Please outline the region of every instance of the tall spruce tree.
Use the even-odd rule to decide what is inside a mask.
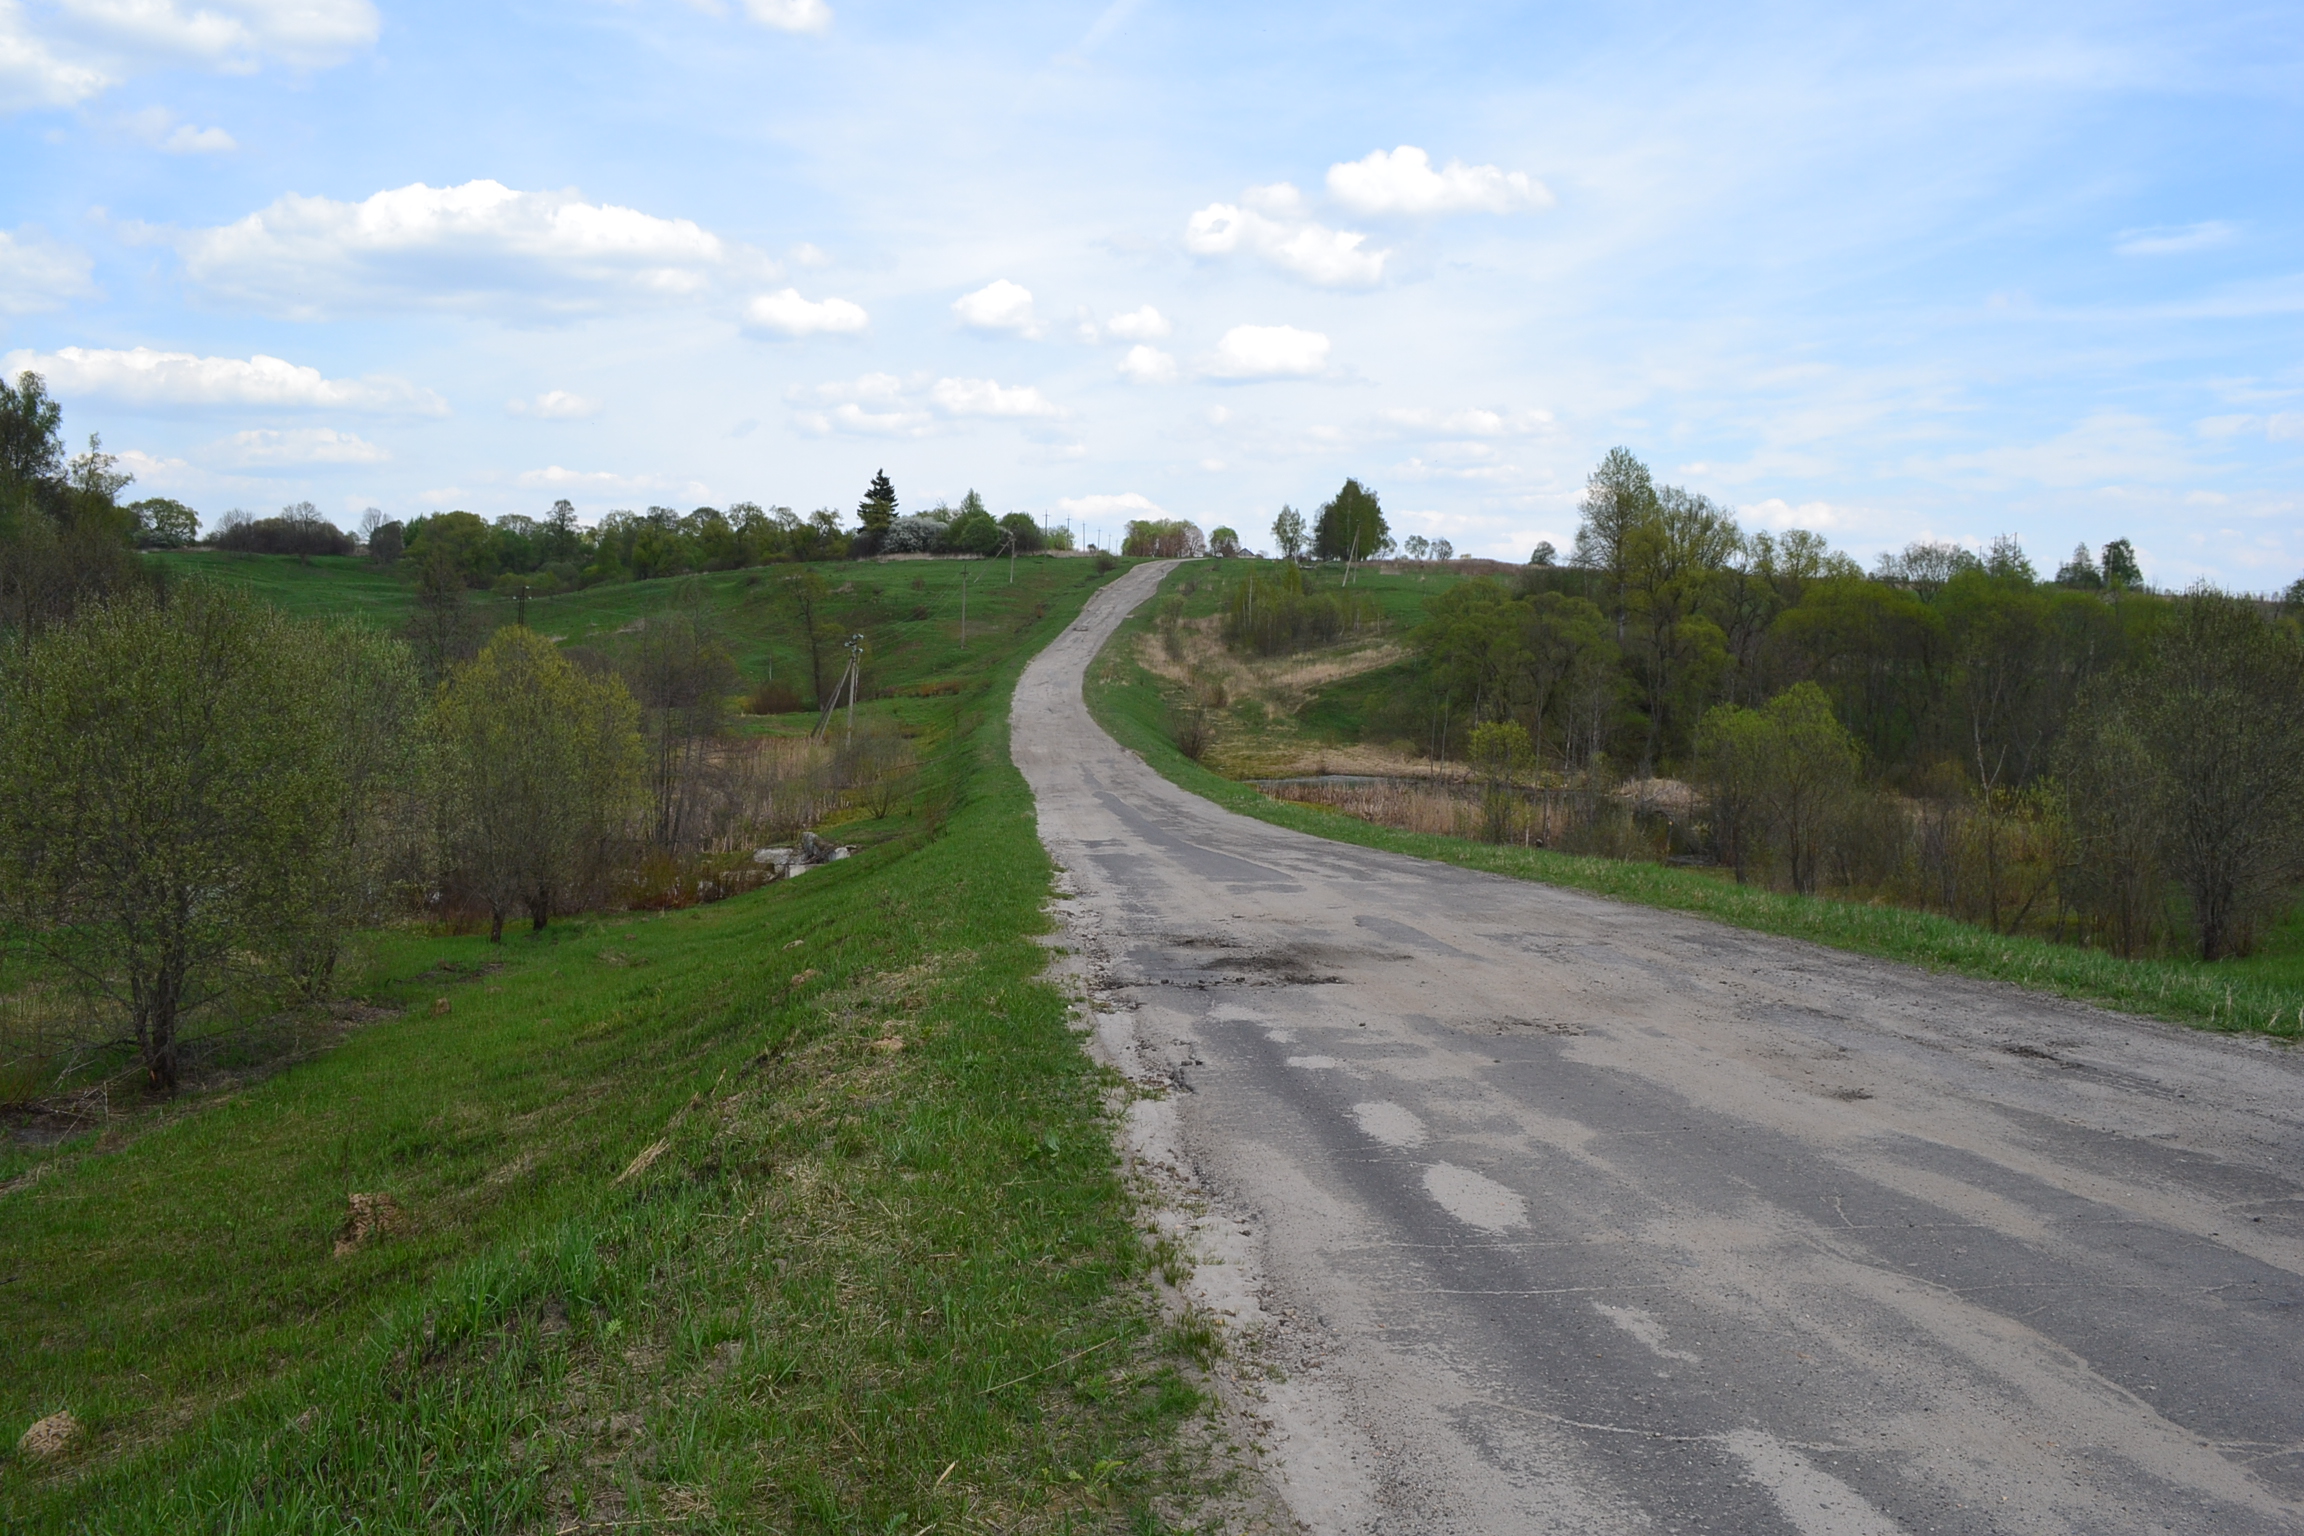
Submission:
[[[883,469],[876,473],[864,498],[858,506],[858,517],[864,529],[874,533],[884,532],[896,518],[898,503],[892,484]]]

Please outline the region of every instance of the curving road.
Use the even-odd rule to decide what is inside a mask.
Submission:
[[[1095,727],[1080,698],[1085,665],[1164,569],[1144,565],[1115,582],[1026,672],[1014,701],[1014,756],[1037,794],[1042,837],[1077,889],[1075,926],[1098,968],[1102,1046],[1131,1073],[1175,1088],[1135,1117],[1140,1153],[1177,1164],[1209,1194],[1210,1276],[1276,1368],[1261,1404],[1291,1510],[1316,1531],[2269,1533],[2304,1528],[2304,1063],[2268,1042],[2209,1036],[1556,890],[1310,838],[1235,816],[1169,785]]]

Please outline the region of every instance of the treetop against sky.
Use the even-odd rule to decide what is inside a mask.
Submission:
[[[1616,443],[1761,528],[1813,527],[1862,559],[1923,536],[1981,545],[2008,531],[2045,556],[2126,536],[2151,580],[2278,589],[2304,570],[2304,256],[2290,147],[2304,138],[2304,31],[2290,12],[2176,5],[1659,7],[1238,7],[1169,3],[872,6],[857,0],[594,0],[516,9],[348,0],[163,0],[133,8],[27,0],[0,13],[0,365],[47,375],[76,441],[98,429],[138,482],[208,514],[312,499],[339,521],[463,507],[485,514],[737,501],[846,508],[884,466],[910,509],[981,486],[992,506],[1107,526],[1164,515],[1258,531],[1354,474],[1379,492],[1395,530],[1511,559],[1572,538],[1584,475]]]

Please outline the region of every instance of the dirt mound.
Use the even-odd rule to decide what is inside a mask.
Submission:
[[[396,1234],[406,1228],[405,1211],[391,1195],[383,1193],[353,1193],[348,1196],[348,1214],[335,1240],[334,1255],[344,1256],[377,1239]]]

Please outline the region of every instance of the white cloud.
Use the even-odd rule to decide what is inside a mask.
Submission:
[[[1843,511],[1820,500],[1794,505],[1781,498],[1769,498],[1755,504],[1738,508],[1739,516],[1780,531],[1797,528],[1821,532],[1846,526],[1848,519]]]
[[[306,428],[289,430],[257,429],[239,432],[219,446],[222,456],[242,466],[309,464],[375,464],[391,458],[387,450],[355,435],[327,428]]]
[[[1164,339],[1170,335],[1173,328],[1169,320],[1154,306],[1146,304],[1135,310],[1111,316],[1104,327],[1111,336],[1126,340],[1143,342]]]
[[[243,75],[274,61],[305,69],[335,63],[355,50],[372,45],[378,35],[379,15],[369,0],[200,0],[190,7],[175,0],[61,0],[33,15],[15,0],[0,0],[0,111],[68,106],[84,101],[139,70],[187,64]]]
[[[1474,407],[1448,411],[1426,408],[1398,408],[1384,411],[1384,420],[1400,430],[1437,436],[1486,438],[1534,435],[1548,429],[1554,420],[1550,412],[1539,409],[1506,412]]]
[[[72,106],[97,94],[114,82],[105,73],[89,64],[61,58],[45,40],[35,35],[16,0],[0,0],[0,112]]]
[[[1119,372],[1134,382],[1152,384],[1172,383],[1179,377],[1176,359],[1170,354],[1148,345],[1139,344],[1131,348],[1119,365]]]
[[[239,146],[227,131],[219,127],[196,129],[188,124],[179,124],[159,146],[169,154],[202,154],[231,152]]]
[[[95,292],[91,279],[92,261],[84,251],[56,243],[35,227],[26,226],[13,232],[0,230],[0,314],[30,313],[57,309],[72,299]]]
[[[855,402],[844,402],[827,412],[803,413],[797,418],[803,429],[820,436],[833,433],[864,436],[905,437],[922,436],[934,428],[935,420],[929,412],[913,410],[872,411]]]
[[[2281,413],[2273,416],[2265,423],[2268,438],[2278,441],[2289,441],[2304,440],[2304,413]]]
[[[796,288],[787,288],[779,292],[755,297],[744,310],[747,325],[789,337],[860,332],[868,327],[870,317],[862,307],[845,299],[829,298],[818,301],[807,301]]]
[[[0,365],[10,375],[27,368],[42,374],[59,396],[86,394],[142,406],[247,405],[312,409],[346,409],[386,414],[446,415],[447,403],[435,392],[387,375],[355,380],[326,379],[317,369],[261,354],[245,359],[210,357],[138,347],[126,350],[67,347],[52,353],[10,352]]]
[[[162,458],[132,448],[119,453],[120,466],[136,476],[135,482],[146,491],[159,491],[182,486],[197,477],[189,461],[179,458]]]
[[[1033,296],[1029,290],[1009,280],[1000,279],[955,301],[951,308],[964,325],[982,331],[1010,331],[1028,337],[1038,336],[1039,330],[1033,307]]]
[[[700,295],[745,254],[690,220],[658,218],[629,208],[583,202],[572,192],[521,192],[489,179],[436,189],[423,183],[381,192],[357,203],[291,194],[232,224],[178,235],[175,240],[193,281],[221,295],[296,318],[317,318],[337,309],[401,307],[502,309],[513,306],[563,312],[598,308],[607,294],[642,299],[676,299]]]
[[[1003,385],[995,380],[916,375],[908,379],[885,373],[871,373],[850,381],[821,384],[812,391],[813,398],[831,408],[799,411],[794,418],[803,430],[818,435],[839,434],[890,437],[923,437],[947,422],[965,418],[1000,418],[1024,421],[1061,418],[1065,413],[1033,387]]]
[[[1061,411],[1043,397],[1037,389],[1029,386],[1003,386],[990,379],[942,378],[929,390],[929,399],[942,413],[954,416],[1044,417],[1062,415]]]
[[[123,126],[143,141],[167,153],[178,154],[220,153],[235,150],[238,146],[230,134],[220,127],[201,129],[179,122],[167,108],[154,106],[123,118]]]
[[[2124,230],[2115,237],[2114,250],[2124,256],[2156,256],[2184,254],[2230,243],[2238,235],[2238,227],[2230,222],[2214,220],[2179,226],[2163,226]]]
[[[595,415],[600,409],[600,402],[562,390],[551,390],[530,399],[514,398],[506,403],[509,414],[549,420],[583,419]]]
[[[832,260],[830,254],[812,243],[802,242],[792,248],[792,260],[800,266],[815,268],[829,265]]]
[[[745,0],[745,8],[754,21],[774,29],[796,33],[820,34],[829,28],[834,15],[823,0]]]
[[[1078,519],[1121,518],[1131,519],[1164,518],[1168,515],[1163,508],[1138,492],[1118,494],[1095,494],[1079,497],[1059,498],[1058,506],[1067,516]]]
[[[700,498],[708,494],[708,488],[700,482],[653,475],[624,475],[603,471],[586,472],[552,465],[542,469],[523,472],[516,477],[516,483],[524,487],[557,490],[586,490],[624,494],[675,489]],[[467,494],[455,487],[424,493],[426,501],[452,501]]]
[[[1554,200],[1548,189],[1521,172],[1505,172],[1494,166],[1468,166],[1457,159],[1435,172],[1425,150],[1405,144],[1390,153],[1378,149],[1360,161],[1333,164],[1327,173],[1328,192],[1344,205],[1362,214],[1426,216],[1469,211],[1501,213],[1550,207]]]
[[[1331,229],[1317,223],[1292,217],[1275,218],[1256,207],[1217,203],[1192,214],[1186,226],[1186,246],[1194,255],[1226,255],[1244,250],[1310,282],[1325,286],[1369,286],[1379,281],[1390,252],[1361,250],[1367,237],[1361,233]],[[1268,207],[1291,207],[1272,187],[1251,190]]]
[[[1325,335],[1286,326],[1242,326],[1231,328],[1220,341],[1215,355],[1202,371],[1214,378],[1245,380],[1317,376],[1327,370],[1331,342]]]

